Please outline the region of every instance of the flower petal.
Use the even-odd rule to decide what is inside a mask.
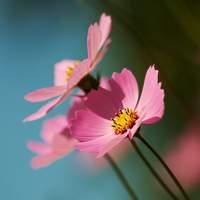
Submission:
[[[112,99],[109,91],[100,87],[99,87],[98,91],[94,90],[93,90],[88,94],[87,99],[85,102],[86,107],[90,110],[95,113],[99,116],[103,118],[107,119],[111,121],[111,118],[116,118],[115,113],[118,112],[118,108],[114,106],[113,99]]]
[[[84,103],[85,103],[85,98],[78,97],[74,96],[73,98],[72,96],[72,106],[71,104],[69,111],[68,109],[67,118],[69,122],[71,119],[75,118],[75,112],[79,110],[86,110],[86,107]]]
[[[83,152],[93,153],[97,153],[101,152],[102,149],[112,140],[116,137],[118,136],[116,134],[112,132],[113,133],[110,133],[89,141],[77,143],[73,143],[72,145],[76,148]]]
[[[150,101],[150,95],[151,97],[155,89],[157,84],[158,84],[158,70],[155,70],[154,68],[154,64],[151,68],[151,65],[147,71],[144,82],[143,89],[141,94],[140,99],[137,105],[137,108],[135,108],[139,111],[143,109],[142,108],[146,106]]]
[[[61,97],[61,96],[59,97],[55,99],[54,99],[46,104],[42,107],[35,113],[29,116],[23,120],[23,124],[24,123],[27,121],[31,121],[39,119],[43,117],[50,111],[51,107],[55,105],[59,100]]]
[[[58,159],[58,156],[54,153],[50,153],[52,154],[48,154],[46,155],[33,157],[31,161],[31,166],[36,169],[48,166],[49,165],[53,162]]]
[[[48,154],[52,152],[52,148],[50,146],[40,142],[29,141],[28,143],[27,141],[27,147],[32,151],[37,154],[43,155]]]
[[[56,86],[52,87],[44,88],[37,90],[34,92],[32,92],[25,96],[24,99],[28,100],[26,101],[34,102],[38,102],[50,99],[51,98],[55,97],[64,93],[67,91],[67,86],[65,85],[61,85],[63,86]]]
[[[101,40],[101,32],[100,28],[97,23],[97,21],[95,24],[90,26],[88,31],[87,42],[88,54],[88,58],[93,59],[91,60],[95,60],[96,57],[101,47],[100,48]]]
[[[108,152],[115,146],[120,142],[127,136],[129,131],[125,132],[127,133],[117,135],[115,134],[112,135],[113,139],[111,140],[110,141],[106,146],[104,146],[97,156],[96,158],[100,158],[106,154]]]
[[[64,136],[66,135],[59,134],[55,136],[52,144],[53,149],[55,153],[61,156],[64,156],[71,152],[74,148],[74,147],[70,145],[74,142],[79,142],[76,139],[71,137],[71,139],[66,137]],[[68,131],[69,133],[69,128]]]
[[[41,132],[41,136],[46,143],[50,144],[52,143],[55,136],[55,135],[60,134],[64,131],[64,129],[68,127],[69,123],[68,125],[67,119],[65,115],[59,115],[53,118],[48,119],[44,121]]]
[[[108,81],[111,87],[111,95],[113,100],[118,108],[123,109],[124,107],[128,107],[134,110],[135,108],[136,103],[137,103],[139,91],[137,82],[134,76],[131,71],[130,71],[125,68],[124,68],[121,74],[114,72],[111,79]]]
[[[55,64],[54,69],[54,84],[55,86],[66,85],[67,83],[66,79],[66,75],[65,71],[66,71],[68,67],[74,67],[74,64],[78,62],[79,61],[73,60],[62,60],[62,61]]]
[[[84,60],[78,65],[74,68],[70,77],[68,81],[67,88],[68,90],[73,87],[77,85],[80,80],[86,75],[89,73],[89,69],[91,66],[93,62],[91,59],[86,59]]]
[[[39,119],[43,117],[50,111],[61,103],[67,99],[72,92],[74,88],[69,89],[66,93],[59,97],[51,101],[46,104],[35,113],[29,116],[23,120],[23,123],[27,121],[31,121]]]
[[[161,89],[161,83],[158,83],[158,71],[154,69],[154,66],[150,66],[146,74],[143,88],[142,92],[141,97],[137,106],[136,110],[139,116],[140,114],[141,116],[141,112],[146,112],[145,118],[143,119],[143,123],[152,123],[156,122],[161,118],[162,118],[164,111],[164,100],[163,102],[164,95],[164,91],[165,90]]]
[[[103,13],[100,18],[99,26],[101,31],[101,39],[100,48],[102,47],[109,35],[111,30],[112,23],[111,16],[108,15],[107,17],[105,13]]]
[[[97,138],[113,132],[112,127],[111,128],[112,121],[111,120],[107,120],[98,116],[98,115],[89,111],[82,110],[76,112],[76,119],[71,120],[71,122],[72,126],[69,127],[71,131],[72,136],[76,138],[77,140],[82,141],[88,141],[93,140]]]
[[[97,56],[93,63],[93,64],[90,69],[90,73],[94,70],[96,66],[102,59],[104,55],[108,49],[109,44],[112,42],[112,39],[108,39],[104,45],[101,51],[100,52]]]

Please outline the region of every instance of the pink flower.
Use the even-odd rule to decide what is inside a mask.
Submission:
[[[34,102],[38,102],[47,100],[57,96],[59,97],[51,101],[46,104],[35,113],[23,120],[23,122],[36,120],[44,116],[51,110],[67,99],[77,85],[85,76],[93,71],[95,67],[100,61],[107,50],[110,43],[111,39],[106,40],[111,30],[111,17],[103,13],[101,16],[99,25],[96,23],[90,26],[88,32],[87,40],[88,52],[88,59],[83,60],[82,62],[73,60],[64,60],[60,62],[55,65],[54,80],[54,87],[43,88],[30,93],[24,97],[27,101]],[[101,47],[103,49],[100,51]]]
[[[82,143],[74,143],[73,146],[83,152],[98,153],[97,158],[100,158],[115,146],[123,139],[129,135],[130,140],[142,123],[153,123],[158,121],[163,116],[164,110],[164,104],[163,100],[164,96],[164,92],[161,88],[161,83],[158,83],[158,71],[150,66],[146,74],[142,93],[139,101],[137,104],[139,92],[137,82],[132,72],[124,68],[121,74],[114,73],[111,79],[108,81],[111,88],[111,92],[103,88],[99,87],[98,91],[92,90],[88,95],[85,103],[87,108],[87,110],[76,112],[76,119],[71,120],[72,126],[70,126],[71,134],[78,140]]]
[[[34,152],[38,154],[38,156],[34,157],[31,162],[31,166],[36,169],[47,166],[56,160],[61,158],[69,153],[75,148],[71,146],[72,143],[77,141],[76,139],[71,136],[68,126],[69,125],[65,116],[59,115],[61,116],[56,116],[55,118],[49,119],[44,122],[43,127],[41,132],[41,136],[45,143],[30,141],[27,144],[28,148]]]

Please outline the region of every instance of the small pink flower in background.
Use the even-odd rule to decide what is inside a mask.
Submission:
[[[45,143],[30,141],[27,144],[28,148],[34,152],[38,154],[38,156],[34,157],[31,162],[31,166],[36,169],[47,166],[56,160],[61,158],[71,152],[74,148],[75,147],[70,146],[73,142],[77,141],[76,139],[71,136],[66,117],[61,115],[59,116],[54,117],[56,118],[49,119],[44,122],[43,127],[41,131],[41,136]]]
[[[99,87],[98,91],[92,90],[88,95],[85,103],[88,110],[78,111],[76,113],[76,119],[71,120],[72,127],[70,125],[71,134],[78,140],[82,142],[78,143],[74,143],[73,145],[82,152],[97,153],[97,158],[100,158],[127,136],[131,139],[142,123],[155,123],[163,116],[164,110],[164,104],[163,100],[164,96],[164,92],[161,88],[161,83],[158,83],[158,72],[153,66],[148,69],[146,75],[142,92],[139,102],[137,104],[139,93],[138,85],[134,76],[130,70],[123,69],[122,74],[114,73],[110,81],[108,81],[111,88],[111,92],[103,88]]]
[[[24,97],[27,101],[34,102],[38,102],[43,101],[59,96],[59,97],[51,101],[46,104],[35,113],[24,119],[23,122],[35,120],[45,116],[48,112],[57,106],[68,98],[81,79],[85,76],[93,71],[96,65],[100,62],[108,48],[111,41],[111,39],[106,40],[111,30],[111,23],[112,25],[111,17],[103,13],[101,16],[99,25],[96,23],[90,26],[88,32],[87,40],[88,52],[88,59],[83,60],[82,62],[73,60],[64,60],[60,62],[55,65],[54,80],[54,87],[43,88],[30,93]]]
[[[164,159],[165,161],[176,177],[180,182],[184,189],[189,190],[190,190],[196,186],[200,183],[200,125],[199,120],[195,122],[191,122],[186,128],[183,134],[170,149],[170,151],[166,154]],[[170,177],[169,176],[169,181],[171,181]],[[177,188],[176,192],[179,192]]]

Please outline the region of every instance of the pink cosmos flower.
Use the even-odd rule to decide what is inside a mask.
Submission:
[[[114,73],[111,79],[108,81],[111,88],[111,92],[103,88],[99,87],[98,91],[92,90],[88,95],[85,103],[88,110],[78,111],[76,113],[76,119],[71,120],[72,126],[70,126],[71,133],[75,138],[82,142],[73,144],[76,148],[83,152],[98,153],[97,158],[100,158],[127,136],[131,139],[142,123],[155,123],[163,116],[164,110],[164,104],[163,100],[164,96],[164,92],[161,88],[161,83],[158,83],[158,71],[150,66],[146,74],[146,75],[142,92],[139,102],[137,104],[139,92],[137,82],[132,72],[124,68],[121,74]]]
[[[108,48],[111,41],[111,39],[106,40],[111,30],[111,17],[103,13],[101,16],[99,25],[96,23],[90,26],[88,32],[87,40],[88,54],[88,59],[83,60],[82,62],[73,60],[64,60],[60,62],[55,65],[54,80],[54,87],[43,88],[30,93],[24,97],[27,101],[34,102],[38,102],[47,100],[57,96],[59,97],[51,101],[46,104],[35,113],[23,120],[23,122],[36,120],[44,116],[51,110],[67,99],[82,78],[93,71],[96,65],[100,62]]]
[[[56,116],[55,118],[49,119],[44,122],[43,127],[41,132],[41,136],[45,143],[30,141],[27,143],[27,147],[38,155],[38,156],[34,157],[31,162],[31,166],[36,169],[47,166],[56,160],[61,158],[69,153],[75,148],[71,146],[72,143],[77,141],[76,139],[71,136],[68,126],[69,125],[65,116],[59,115],[61,116]]]

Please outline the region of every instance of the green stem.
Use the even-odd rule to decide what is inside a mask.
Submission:
[[[105,157],[113,168],[117,174],[127,190],[132,198],[132,199],[136,200],[140,200],[138,198],[130,186],[128,182],[127,182],[125,178],[118,167],[114,161],[109,155],[108,152],[105,156]]]
[[[133,146],[140,157],[147,166],[149,169],[157,179],[160,183],[168,192],[174,200],[178,200],[178,199],[168,187],[161,178],[155,171],[148,161],[146,159],[139,149],[134,140],[132,140],[134,139],[130,140]]]
[[[145,141],[139,133],[136,133],[134,136],[141,140],[149,149],[157,158],[161,163],[166,170],[169,174],[179,189],[184,197],[185,197],[186,200],[189,200],[189,198],[185,191],[177,179],[169,168],[163,160],[153,148]]]

